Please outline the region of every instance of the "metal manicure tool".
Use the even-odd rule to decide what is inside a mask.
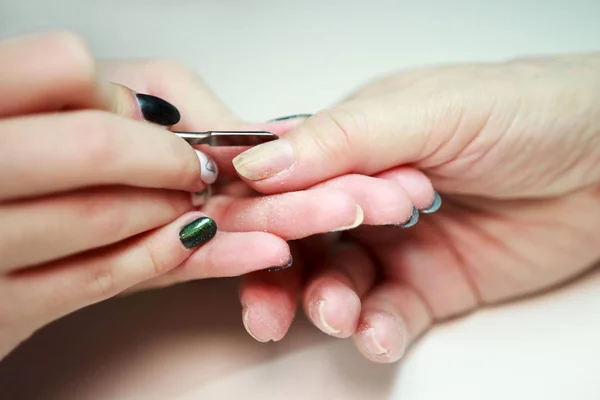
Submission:
[[[264,131],[208,131],[206,132],[173,132],[178,136],[185,140],[191,145],[227,146],[253,146],[278,139],[278,136],[273,133]]]

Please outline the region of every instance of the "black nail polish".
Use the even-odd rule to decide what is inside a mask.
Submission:
[[[177,124],[180,120],[180,114],[177,108],[170,103],[158,97],[144,94],[135,94],[141,111],[146,120],[153,123],[164,126],[171,126]]]
[[[278,266],[269,268],[265,271],[271,272],[283,270],[288,268],[292,266],[293,264],[293,258],[291,255],[290,258],[287,264],[283,266]]]
[[[436,192],[434,194],[434,199],[431,205],[425,209],[421,210],[422,213],[427,214],[435,212],[439,210],[441,206],[442,202],[440,195]]]
[[[270,122],[276,122],[281,121],[298,118],[308,118],[312,116],[312,114],[294,114],[296,115],[292,115],[278,118],[267,121]]]
[[[188,249],[196,247],[209,241],[217,234],[217,226],[215,221],[207,217],[201,217],[191,222],[181,229],[179,237],[183,245]]]

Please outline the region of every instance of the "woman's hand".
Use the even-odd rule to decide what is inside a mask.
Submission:
[[[194,202],[205,213],[217,222],[220,232],[267,232],[285,240],[295,240],[321,233],[351,229],[363,223],[398,224],[409,220],[413,212],[412,201],[403,190],[391,182],[357,175],[334,179],[308,190],[265,196],[251,190],[238,177],[230,160],[245,149],[236,146],[219,148],[200,146],[219,166],[219,178],[212,188],[212,195],[206,200],[202,194],[194,196]],[[102,71],[110,80],[144,93],[148,93],[167,100],[176,105],[181,115],[181,122],[172,128],[181,131],[234,130],[263,130],[283,135],[302,122],[303,118],[289,119],[258,123],[244,121],[231,113],[217,101],[207,102],[206,94],[209,90],[195,74],[178,64],[163,61],[143,62],[114,62],[102,64]],[[259,270],[285,268],[292,266],[289,250],[283,255],[270,241],[259,243],[255,241],[248,243],[245,251],[227,251],[227,263],[222,257],[217,264],[206,258],[206,253],[198,252],[185,261],[181,266],[158,278],[146,281],[132,288],[128,292],[171,285],[175,283],[215,276],[235,276]],[[426,199],[433,195],[433,189],[419,194]],[[364,196],[365,189],[372,195]],[[370,216],[365,220],[365,213]]]
[[[0,42],[0,88],[4,96],[0,100],[0,221],[3,227],[0,238],[0,358],[41,326],[68,313],[123,292],[167,285],[192,279],[231,276],[273,267],[290,267],[292,260],[286,239],[298,239],[318,233],[348,229],[361,223],[363,213],[353,197],[337,186],[259,198],[250,194],[239,180],[228,183],[234,175],[231,158],[244,149],[236,148],[195,150],[165,128],[181,130],[259,129],[282,133],[294,126],[290,121],[255,124],[244,123],[229,112],[192,72],[175,63],[162,61],[96,63],[81,39],[69,32],[20,38]],[[198,194],[214,183],[219,190],[199,212],[196,207],[204,197]],[[394,206],[386,219],[398,218]]]
[[[423,216],[415,227],[405,230],[392,227],[364,226],[347,233],[340,243],[326,237],[312,240],[302,253],[314,267],[305,269],[303,299],[304,311],[319,329],[338,338],[352,337],[363,355],[376,362],[394,362],[402,356],[407,346],[435,322],[488,305],[535,293],[568,281],[590,269],[600,260],[600,57],[582,56],[420,70],[401,74],[371,84],[340,105],[316,115],[278,141],[253,148],[233,161],[238,171],[254,189],[266,193],[302,189],[344,174],[359,173],[402,184],[419,208],[439,209],[440,197],[415,196],[433,185],[444,197],[444,206],[434,215]],[[294,312],[294,307],[275,305],[274,300],[300,285],[300,275],[284,271],[288,276],[276,280],[261,272],[247,277],[241,291],[246,326],[263,341],[274,338],[269,328]]]
[[[179,122],[180,114],[174,106],[160,98],[134,92],[99,76],[99,67],[81,39],[69,32],[24,37],[0,42],[0,227],[0,358],[41,326],[68,313],[102,300],[171,271],[192,256],[214,269],[204,271],[206,277],[232,275],[287,262],[290,256],[288,244],[278,237],[264,232],[218,232],[215,221],[193,208],[190,193],[202,191],[217,178],[216,171],[207,171],[200,162],[210,160],[207,155],[196,150],[164,128]],[[211,124],[229,116],[209,92],[198,86],[194,92],[199,118]],[[232,253],[248,261],[243,266],[232,261]],[[148,63],[145,69],[158,71],[160,63]],[[172,80],[181,82],[186,76],[172,76]]]

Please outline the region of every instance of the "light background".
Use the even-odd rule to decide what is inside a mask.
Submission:
[[[594,274],[581,282],[550,295],[496,309],[487,310],[436,328],[422,340],[399,366],[379,366],[361,360],[349,343],[325,337],[302,321],[295,324],[289,337],[277,344],[255,344],[243,331],[235,289],[232,281],[202,282],[114,301],[87,309],[45,329],[0,365],[0,399],[92,399],[107,398],[264,399],[401,399],[405,400],[472,399],[600,399],[600,274]],[[527,55],[600,50],[600,0],[544,1],[360,1],[174,0],[108,0],[98,1],[0,0],[0,37],[45,28],[69,28],[85,36],[99,58],[175,58],[194,68],[235,112],[250,120],[263,120],[287,114],[313,112],[330,105],[355,88],[381,74],[414,66],[467,61],[491,61]]]

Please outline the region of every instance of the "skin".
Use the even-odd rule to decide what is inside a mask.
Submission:
[[[518,60],[499,64],[476,64],[414,70],[386,77],[367,85],[342,103],[311,118],[284,136],[291,142],[295,159],[293,166],[273,176],[245,166],[243,155],[234,161],[238,171],[252,189],[268,194],[306,188],[346,174],[361,174],[400,182],[412,194],[432,184],[445,200],[439,212],[421,217],[417,226],[406,230],[380,226],[363,226],[345,233],[343,238],[319,237],[299,243],[298,271],[285,271],[276,279],[259,271],[246,277],[240,290],[246,326],[260,341],[279,340],[295,312],[295,302],[277,303],[282,298],[301,297],[305,313],[320,330],[338,338],[352,338],[360,352],[371,361],[386,363],[398,361],[412,343],[437,322],[495,304],[546,291],[578,277],[595,266],[600,259],[600,61],[597,55]],[[281,159],[268,152],[268,144],[250,150],[268,162],[264,171],[274,172]]]
[[[298,239],[355,225],[359,203],[351,193],[362,183],[358,178],[290,193],[258,197],[236,178],[231,159],[245,149],[210,149],[201,149],[219,164],[220,176],[215,195],[199,210],[192,205],[191,193],[204,190],[200,164],[194,148],[167,130],[254,129],[284,133],[294,125],[289,122],[247,123],[232,115],[193,73],[178,64],[165,61],[119,62],[97,63],[80,37],[66,31],[11,39],[0,43],[0,134],[0,227],[0,325],[0,359],[42,326],[76,310],[123,293],[159,287],[193,279],[234,276],[289,263],[291,250],[286,240]],[[181,121],[172,127],[160,127],[146,121],[135,101],[135,92],[157,96],[177,106],[181,115]],[[186,249],[178,237],[182,227],[206,214],[216,221],[219,229],[214,239],[193,249]],[[398,194],[389,199],[399,202],[379,217],[382,221],[401,221],[412,206],[403,188],[397,186]],[[390,193],[389,183],[370,182],[372,191]],[[23,140],[23,131],[32,134],[36,140]],[[368,214],[370,204],[363,204]]]

